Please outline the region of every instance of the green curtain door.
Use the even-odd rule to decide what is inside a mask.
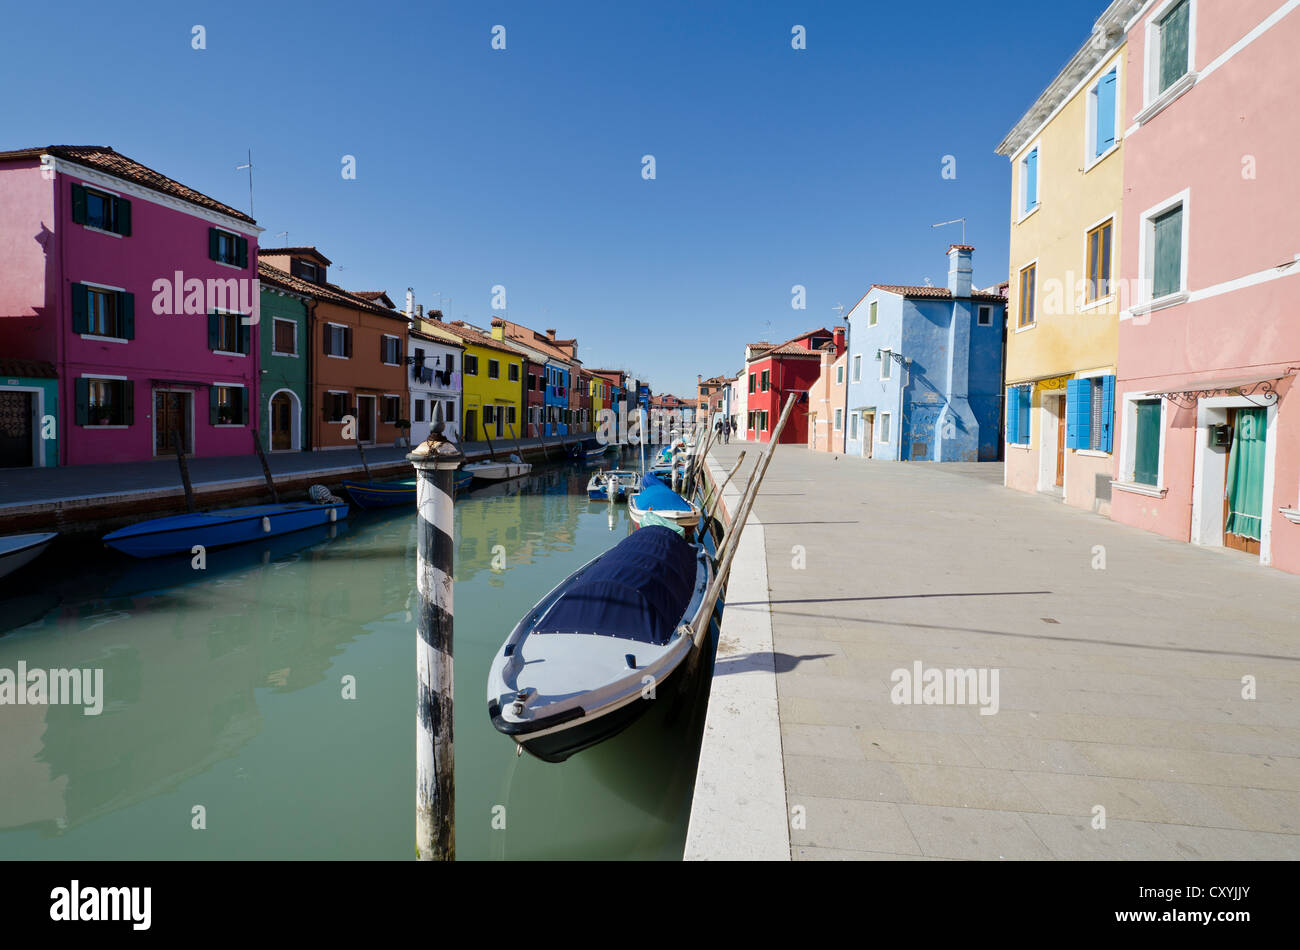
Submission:
[[[1224,532],[1255,540],[1261,540],[1265,456],[1266,410],[1261,408],[1237,410],[1227,472],[1226,494],[1229,512]]]

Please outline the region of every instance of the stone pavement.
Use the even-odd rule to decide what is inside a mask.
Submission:
[[[770,614],[786,804],[798,816],[789,834],[795,859],[1300,859],[1300,578],[1259,566],[1253,558],[1168,540],[1043,498],[1002,488],[999,465],[874,462],[781,445],[754,510],[764,526],[770,605],[756,598],[727,604],[726,610]],[[977,705],[894,704],[892,672],[919,663],[925,668],[998,670],[998,712],[982,716]],[[746,470],[757,460],[756,446],[734,442],[710,454],[723,471],[747,448]],[[1258,699],[1243,699],[1243,677],[1254,677]]]

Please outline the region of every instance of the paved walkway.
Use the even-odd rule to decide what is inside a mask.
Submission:
[[[874,462],[781,446],[755,509],[764,526],[769,600],[730,601],[725,609],[770,616],[786,803],[797,817],[790,831],[793,858],[1106,859],[1298,859],[1300,843],[1300,578],[1259,566],[1252,558],[1171,541],[1040,497],[1004,489],[997,465]],[[922,667],[999,670],[998,712],[983,716],[976,705],[894,704],[892,672]],[[735,442],[712,453],[723,470],[747,447],[746,470],[758,456],[755,446]],[[1242,679],[1253,676],[1259,698],[1244,700]],[[719,653],[718,675],[738,659]]]

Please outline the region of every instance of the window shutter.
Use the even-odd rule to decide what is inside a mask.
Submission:
[[[76,378],[75,383],[75,420],[77,425],[84,426],[88,424],[89,412],[89,400],[90,380],[85,378]]]
[[[1184,0],[1161,21],[1159,29],[1160,54],[1159,69],[1159,91],[1163,92],[1186,73],[1188,64],[1189,20],[1189,4]]]
[[[1037,161],[1038,152],[1035,148],[1027,158],[1025,163],[1026,183],[1026,200],[1025,211],[1032,210],[1038,203]]]
[[[132,232],[131,203],[128,199],[120,198],[115,199],[116,209],[116,233],[126,236],[130,236]]]
[[[247,267],[248,263],[248,242],[247,238],[241,237],[236,238],[237,252],[237,259],[235,263],[240,267]]]
[[[218,229],[214,227],[209,227],[209,255],[211,260],[220,260],[219,243],[219,233]]]
[[[1022,386],[1020,393],[1021,408],[1020,413],[1020,431],[1022,444],[1029,444],[1030,440],[1032,393],[1031,386]]]
[[[1019,387],[1013,387],[1007,390],[1007,420],[1006,429],[1008,442],[1015,444],[1019,442],[1019,412],[1020,408],[1019,395]]]
[[[1117,78],[1117,70],[1111,70],[1099,81],[1097,94],[1095,155],[1099,156],[1109,149],[1115,142],[1115,121]]]
[[[1070,449],[1077,449],[1087,447],[1080,442],[1082,428],[1080,414],[1080,406],[1084,398],[1080,387],[1086,380],[1072,379],[1067,381],[1066,394],[1065,420],[1066,428],[1066,447]]]
[[[219,315],[211,311],[208,315],[208,349],[214,351],[218,349],[219,345]]]
[[[387,338],[381,334],[379,339],[380,361],[382,363],[386,362],[387,350]]]
[[[89,333],[88,314],[88,294],[86,286],[75,282],[72,286],[72,328],[74,333]]]
[[[86,220],[86,192],[84,186],[73,182],[71,186],[72,206],[72,216],[74,223],[81,224],[85,224]]]
[[[351,358],[352,354],[352,342],[353,332],[351,327],[344,327],[344,356]]]
[[[1102,441],[1101,450],[1107,452],[1113,452],[1113,444],[1115,384],[1116,377],[1112,375],[1102,377]]]
[[[322,333],[323,353],[327,356],[331,354],[331,339],[334,328],[327,324],[322,327]]]
[[[134,424],[134,382],[130,380],[122,381],[123,403],[122,424],[130,426]]]
[[[242,415],[242,421],[243,425],[247,426],[249,422],[249,389],[245,388],[239,390]]]
[[[216,385],[213,385],[209,387],[209,424],[213,426],[217,425],[218,417],[218,394]]]
[[[120,320],[120,335],[126,339],[134,339],[134,294],[129,292],[122,292],[117,295]]]
[[[247,355],[251,353],[251,325],[244,323],[242,316],[239,320],[238,330],[239,338],[239,352]]]

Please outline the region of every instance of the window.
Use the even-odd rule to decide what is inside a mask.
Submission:
[[[493,379],[499,379],[499,361],[495,359],[488,359],[488,378]]]
[[[1038,164],[1039,150],[1036,145],[1020,161],[1019,166],[1021,218],[1026,216],[1038,206],[1039,198]]]
[[[421,423],[425,421],[425,401],[422,397],[413,401],[413,422]]]
[[[1134,462],[1132,481],[1151,486],[1159,486],[1160,441],[1162,425],[1161,401],[1157,399],[1144,400],[1133,402]]]
[[[862,377],[861,372],[861,364],[862,358],[860,354],[856,354],[853,359],[853,367],[852,382],[860,382]]]
[[[1117,102],[1116,98],[1118,67],[1111,69],[1090,88],[1088,104],[1089,126],[1087,131],[1089,146],[1089,160],[1099,158],[1108,152],[1116,143],[1117,131]]]
[[[489,425],[495,423],[495,406],[491,405],[485,405],[483,408],[483,421],[485,425]]]
[[[325,421],[335,423],[342,422],[343,418],[348,412],[348,393],[344,391],[331,391],[325,394],[323,409]]]
[[[1108,452],[1112,451],[1114,388],[1115,376],[1105,376],[1068,380],[1067,385],[1065,415],[1067,448]]]
[[[768,423],[769,415],[767,411],[759,411],[758,414],[759,429],[762,431],[768,431],[769,429]]]
[[[843,414],[843,410],[837,407],[834,411],[834,431],[842,431]]]
[[[748,377],[748,393],[753,394],[756,390],[756,374],[751,373]],[[748,428],[752,428],[752,424],[751,426]]]
[[[842,385],[844,381],[844,365],[840,365],[836,367],[836,378],[835,376],[836,385]]]
[[[1112,228],[1112,221],[1108,221],[1088,232],[1087,239],[1087,277],[1086,298],[1089,303],[1110,296]]]
[[[464,371],[466,375],[474,376],[478,375],[478,356],[467,354],[464,357]]]
[[[119,298],[117,293],[90,287],[87,291],[87,313],[88,317],[87,332],[96,335],[121,338],[120,325],[117,303]]]
[[[455,355],[450,353],[445,355],[446,364],[445,369],[448,374],[455,372]]]
[[[510,363],[508,366],[508,379],[512,382],[518,382],[520,379],[520,368],[518,364]]]
[[[73,284],[71,288],[72,302],[72,328],[74,333],[100,336],[125,340],[134,339],[134,294],[81,284]]]
[[[881,412],[879,418],[879,423],[877,427],[877,442],[886,443],[890,442],[891,413],[887,412]]]
[[[1182,0],[1158,22],[1156,40],[1158,51],[1157,68],[1157,94],[1163,93],[1171,86],[1190,71],[1190,45],[1189,41],[1190,9],[1190,0]]]
[[[247,407],[246,392],[243,387],[230,385],[213,385],[209,389],[210,424],[214,426],[233,425],[244,425],[247,421]]]
[[[892,351],[888,349],[882,349],[880,352],[880,360],[881,364],[880,373],[880,380],[885,381],[890,380],[892,376]]]
[[[318,282],[318,269],[315,263],[304,261],[297,261],[297,275],[309,281],[314,282]]]
[[[350,327],[337,324],[327,324],[322,335],[325,355],[340,358],[351,358],[351,345],[352,331]]]
[[[855,440],[859,438],[858,430],[859,414],[855,412],[850,415],[849,422],[849,438]],[[840,414],[840,410],[836,409],[836,420],[837,422],[836,429],[839,429]]]
[[[384,334],[381,338],[380,347],[381,362],[387,365],[397,365],[401,363],[401,343],[400,338]]]
[[[878,319],[878,301],[872,301],[869,307],[868,327],[877,325]]]
[[[454,422],[456,418],[456,404],[454,400],[446,402],[446,420]]]
[[[992,326],[992,306],[981,305],[978,310],[978,325],[983,326]]]
[[[233,233],[214,228],[209,228],[209,255],[211,260],[240,267],[246,267],[248,263],[247,253],[248,249],[248,240]]]
[[[127,199],[81,185],[72,183],[72,215],[74,223],[82,224],[88,227],[126,236],[131,235],[131,202]]]
[[[1019,313],[1018,327],[1025,327],[1033,325],[1035,320],[1036,265],[1030,265],[1019,272],[1019,293],[1018,297]]]
[[[746,427],[747,431],[752,431],[755,427],[755,421],[756,411],[749,411],[747,414],[747,422]]]
[[[516,407],[512,405],[506,408],[506,422],[510,425],[514,425],[516,421]]]
[[[760,385],[761,391],[765,392],[769,391],[770,373],[769,369],[761,372],[761,383]]]
[[[238,313],[209,313],[208,318],[208,347],[211,351],[230,353],[247,353],[249,348],[250,328],[242,324],[242,315]]]
[[[1017,386],[1007,389],[1007,412],[1006,437],[1008,444],[1029,445],[1030,435],[1031,386]]]
[[[1150,257],[1153,300],[1182,291],[1183,215],[1183,206],[1179,204],[1150,218],[1146,225],[1148,238],[1152,248]]]
[[[76,380],[76,410],[77,424],[86,427],[113,426],[128,426],[133,424],[133,387],[129,380],[84,377]]]
[[[295,321],[278,318],[273,318],[273,354],[278,355],[297,356],[297,325]]]

